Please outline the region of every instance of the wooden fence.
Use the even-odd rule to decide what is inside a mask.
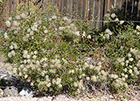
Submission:
[[[80,16],[84,18],[88,18],[88,20],[93,20],[94,22],[94,27],[102,26],[102,22],[104,15],[108,12],[112,12],[114,8],[116,8],[118,9],[121,16],[124,16],[125,19],[130,18],[138,18],[140,14],[139,9],[140,11],[140,0],[36,0],[39,5],[42,5],[45,1],[53,5],[58,7],[59,11],[65,15],[66,15],[74,19],[74,18],[78,18],[76,17]],[[13,11],[21,1],[27,2],[30,0],[6,0],[6,2],[4,4],[5,10],[4,8],[3,13],[7,18],[10,14],[12,10]]]

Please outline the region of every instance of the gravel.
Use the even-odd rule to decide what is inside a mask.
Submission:
[[[65,95],[59,95],[59,96],[55,98],[51,97],[47,97],[37,98],[33,98],[19,97],[11,97],[1,98],[0,101],[113,101],[113,99],[109,99],[105,97],[99,98],[97,98],[99,97],[90,99],[88,98],[82,98],[78,99],[70,97],[66,97]]]
[[[113,96],[108,96],[94,97],[90,98],[86,97],[81,97],[78,99],[79,98],[68,97],[65,95],[60,95],[56,97],[49,97],[51,96],[47,97],[43,97],[39,98],[33,97],[34,98],[20,97],[6,97],[0,98],[0,101],[140,101],[140,99],[133,99],[135,98],[131,99],[115,99],[111,97]]]

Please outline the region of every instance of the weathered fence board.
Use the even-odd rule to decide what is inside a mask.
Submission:
[[[136,18],[140,17],[140,0],[36,0],[40,6],[40,8],[42,4],[47,3],[44,1],[46,1],[54,6],[57,6],[59,11],[63,14],[69,16],[71,18],[76,18],[80,16],[89,20],[93,20],[94,22],[93,26],[96,27],[102,26],[102,24],[101,20],[103,20],[104,14],[108,13],[106,12],[111,12],[115,9],[119,9],[120,11],[120,16],[124,16],[127,19]],[[18,4],[22,1],[26,2],[27,3],[32,0],[6,0],[6,3],[4,4],[5,8],[3,11],[3,15],[7,17],[9,17],[9,16],[13,10],[15,10]]]

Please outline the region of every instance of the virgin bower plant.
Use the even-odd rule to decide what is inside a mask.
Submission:
[[[20,4],[20,7],[5,21],[5,28],[6,32],[0,34],[0,50],[5,54],[6,62],[12,64],[13,66],[8,68],[13,72],[14,76],[15,75],[23,80],[30,82],[36,93],[42,92],[44,94],[59,94],[65,92],[69,92],[67,93],[72,95],[82,93],[86,89],[84,83],[86,81],[98,81],[98,78],[96,77],[100,67],[100,65],[93,66],[92,64],[90,65],[82,60],[82,58],[88,56],[88,52],[90,52],[91,48],[88,43],[91,39],[90,33],[88,34],[83,30],[79,30],[76,24],[66,17],[59,14],[56,8],[49,6],[48,5],[48,9],[43,10],[37,9],[32,2],[30,2],[31,8],[29,8],[25,5],[24,8],[21,8],[24,4]]]
[[[120,20],[115,13],[111,13],[113,14],[108,14],[105,16],[105,20],[109,21],[105,25],[102,32],[97,35],[101,36],[97,38],[98,42],[99,42],[98,45],[103,48],[106,52],[107,57],[109,58],[110,66],[109,80],[108,82],[112,87],[114,89],[119,91],[120,90],[124,88],[125,87],[123,86],[128,87],[129,84],[135,84],[139,87],[139,83],[138,83],[140,76],[140,69],[139,65],[140,47],[139,42],[140,44],[140,33],[139,35],[140,28],[137,24],[136,28],[135,28],[133,23],[127,23],[123,20]]]
[[[94,84],[95,85],[108,87],[115,91],[120,91],[125,88],[128,88],[128,84],[131,84],[131,80],[137,80],[139,76],[140,59],[139,34],[140,28],[138,25],[135,31],[132,24],[127,24],[122,27],[123,21],[120,23],[114,14],[109,16],[110,23],[113,23],[114,26],[107,28],[103,31],[100,31],[99,33],[94,33],[90,26],[92,25],[88,22],[84,22],[72,21],[67,17],[60,14],[56,8],[49,5],[48,4],[47,9],[42,10],[35,6],[33,2],[29,2],[30,4],[30,8],[22,2],[15,12],[9,18],[5,20],[5,32],[1,32],[0,37],[0,51],[2,51],[6,58],[5,62],[13,65],[8,68],[13,72],[14,76],[15,75],[21,79],[30,82],[37,94],[41,93],[45,95],[47,94],[54,95],[62,93],[67,93],[73,95],[82,93],[82,94],[86,92],[89,86],[94,88]],[[113,21],[117,19],[115,23]],[[98,34],[97,38],[96,34]]]

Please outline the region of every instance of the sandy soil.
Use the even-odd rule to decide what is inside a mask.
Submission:
[[[22,97],[12,97],[0,98],[0,101],[140,101],[140,98],[139,100],[137,99],[133,99],[129,100],[127,99],[119,100],[113,99],[109,97],[105,96],[93,98],[87,98],[89,97],[83,98],[78,99],[70,97],[66,97],[65,95],[60,95],[55,98],[51,97],[34,98],[30,98]]]

